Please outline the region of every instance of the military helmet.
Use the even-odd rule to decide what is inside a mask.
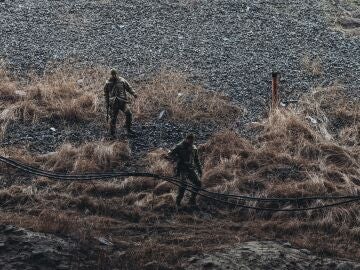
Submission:
[[[186,140],[190,140],[194,141],[195,139],[195,135],[192,133],[188,134],[187,134],[185,138]]]
[[[110,73],[112,76],[116,76],[117,75],[117,71],[115,69],[111,69]]]

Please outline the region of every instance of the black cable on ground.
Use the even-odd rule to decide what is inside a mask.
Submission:
[[[0,156],[0,161],[23,171],[30,173],[36,172],[38,176],[42,176],[58,180],[71,181],[81,180],[82,181],[97,180],[101,180],[114,178],[121,177],[127,177],[131,176],[136,177],[149,177],[161,179],[165,180],[169,179],[178,180],[177,178],[169,176],[159,175],[154,174],[150,173],[124,172],[114,172],[100,173],[76,174],[63,174],[51,172],[43,170],[21,163],[17,161]],[[308,197],[288,198],[284,197],[280,198],[266,198],[254,197],[243,195],[238,195],[219,193],[206,190],[206,189],[201,188],[199,189],[211,195],[219,196],[229,198],[248,200],[256,201],[271,202],[282,202],[299,201],[322,200],[334,200],[355,199],[359,197],[359,195],[337,196],[318,196]],[[191,183],[186,184],[193,187],[198,188]]]
[[[174,177],[165,176],[148,173],[124,172],[96,173],[76,175],[62,174],[55,173],[35,168],[7,158],[0,156],[0,162],[2,162],[13,167],[33,175],[41,176],[57,180],[74,181],[94,180],[115,178],[118,177],[127,177],[131,176],[136,177],[150,177],[167,181],[177,186],[184,186],[186,190],[193,192],[197,192],[200,196],[222,203],[233,206],[256,210],[269,211],[277,211],[288,212],[301,211],[314,210],[337,206],[358,201],[360,201],[360,196],[324,196],[312,197],[290,198],[262,198],[238,195],[225,194],[208,191],[205,189],[196,187],[195,185],[187,183],[184,184],[181,180]],[[227,199],[232,199],[252,201],[273,202],[288,202],[293,201],[316,200],[345,200],[336,203],[319,206],[303,208],[282,209],[250,206],[229,201]]]

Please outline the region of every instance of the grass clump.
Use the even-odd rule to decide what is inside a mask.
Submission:
[[[77,173],[86,172],[101,172],[121,169],[129,160],[131,153],[130,149],[127,143],[121,142],[90,142],[76,147],[70,144],[62,145],[56,152],[40,157],[44,163],[44,167],[52,171],[59,172]]]
[[[136,117],[141,118],[151,118],[158,117],[162,110],[167,118],[178,121],[210,121],[218,123],[227,124],[232,122],[239,117],[241,113],[241,109],[230,102],[229,98],[222,94],[208,91],[201,87],[190,82],[185,75],[174,71],[169,72],[161,71],[160,73],[145,83],[138,85],[139,98],[134,102],[134,109]]]

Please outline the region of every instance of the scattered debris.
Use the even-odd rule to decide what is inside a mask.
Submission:
[[[95,238],[102,244],[108,246],[113,246],[113,243],[106,239],[107,238],[101,237],[97,237],[99,238]]]
[[[24,91],[19,90],[15,90],[15,94],[22,97],[26,96],[26,92]]]
[[[317,124],[318,123],[318,119],[317,121],[314,117],[308,116],[304,117],[309,120],[312,124]]]
[[[162,110],[159,115],[158,118],[160,120],[163,118],[166,112],[165,110]]]

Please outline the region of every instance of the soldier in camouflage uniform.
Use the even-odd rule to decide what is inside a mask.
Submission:
[[[202,175],[202,168],[199,160],[197,147],[194,144],[195,135],[190,134],[169,153],[170,158],[177,162],[176,169],[176,176],[180,177],[183,184],[180,188],[179,186],[178,194],[176,200],[176,205],[179,206],[183,197],[185,192],[186,181],[189,180],[197,187],[192,193],[189,204],[196,205],[196,198],[198,190],[201,186],[201,182],[200,179]]]
[[[104,88],[105,99],[107,108],[110,109],[110,136],[115,137],[117,117],[120,110],[126,115],[126,121],[125,126],[127,130],[128,134],[133,135],[134,133],[131,128],[132,122],[132,113],[129,106],[128,93],[132,95],[136,98],[138,97],[135,92],[124,78],[117,76],[116,70],[112,69],[111,72],[111,77],[107,81]]]

